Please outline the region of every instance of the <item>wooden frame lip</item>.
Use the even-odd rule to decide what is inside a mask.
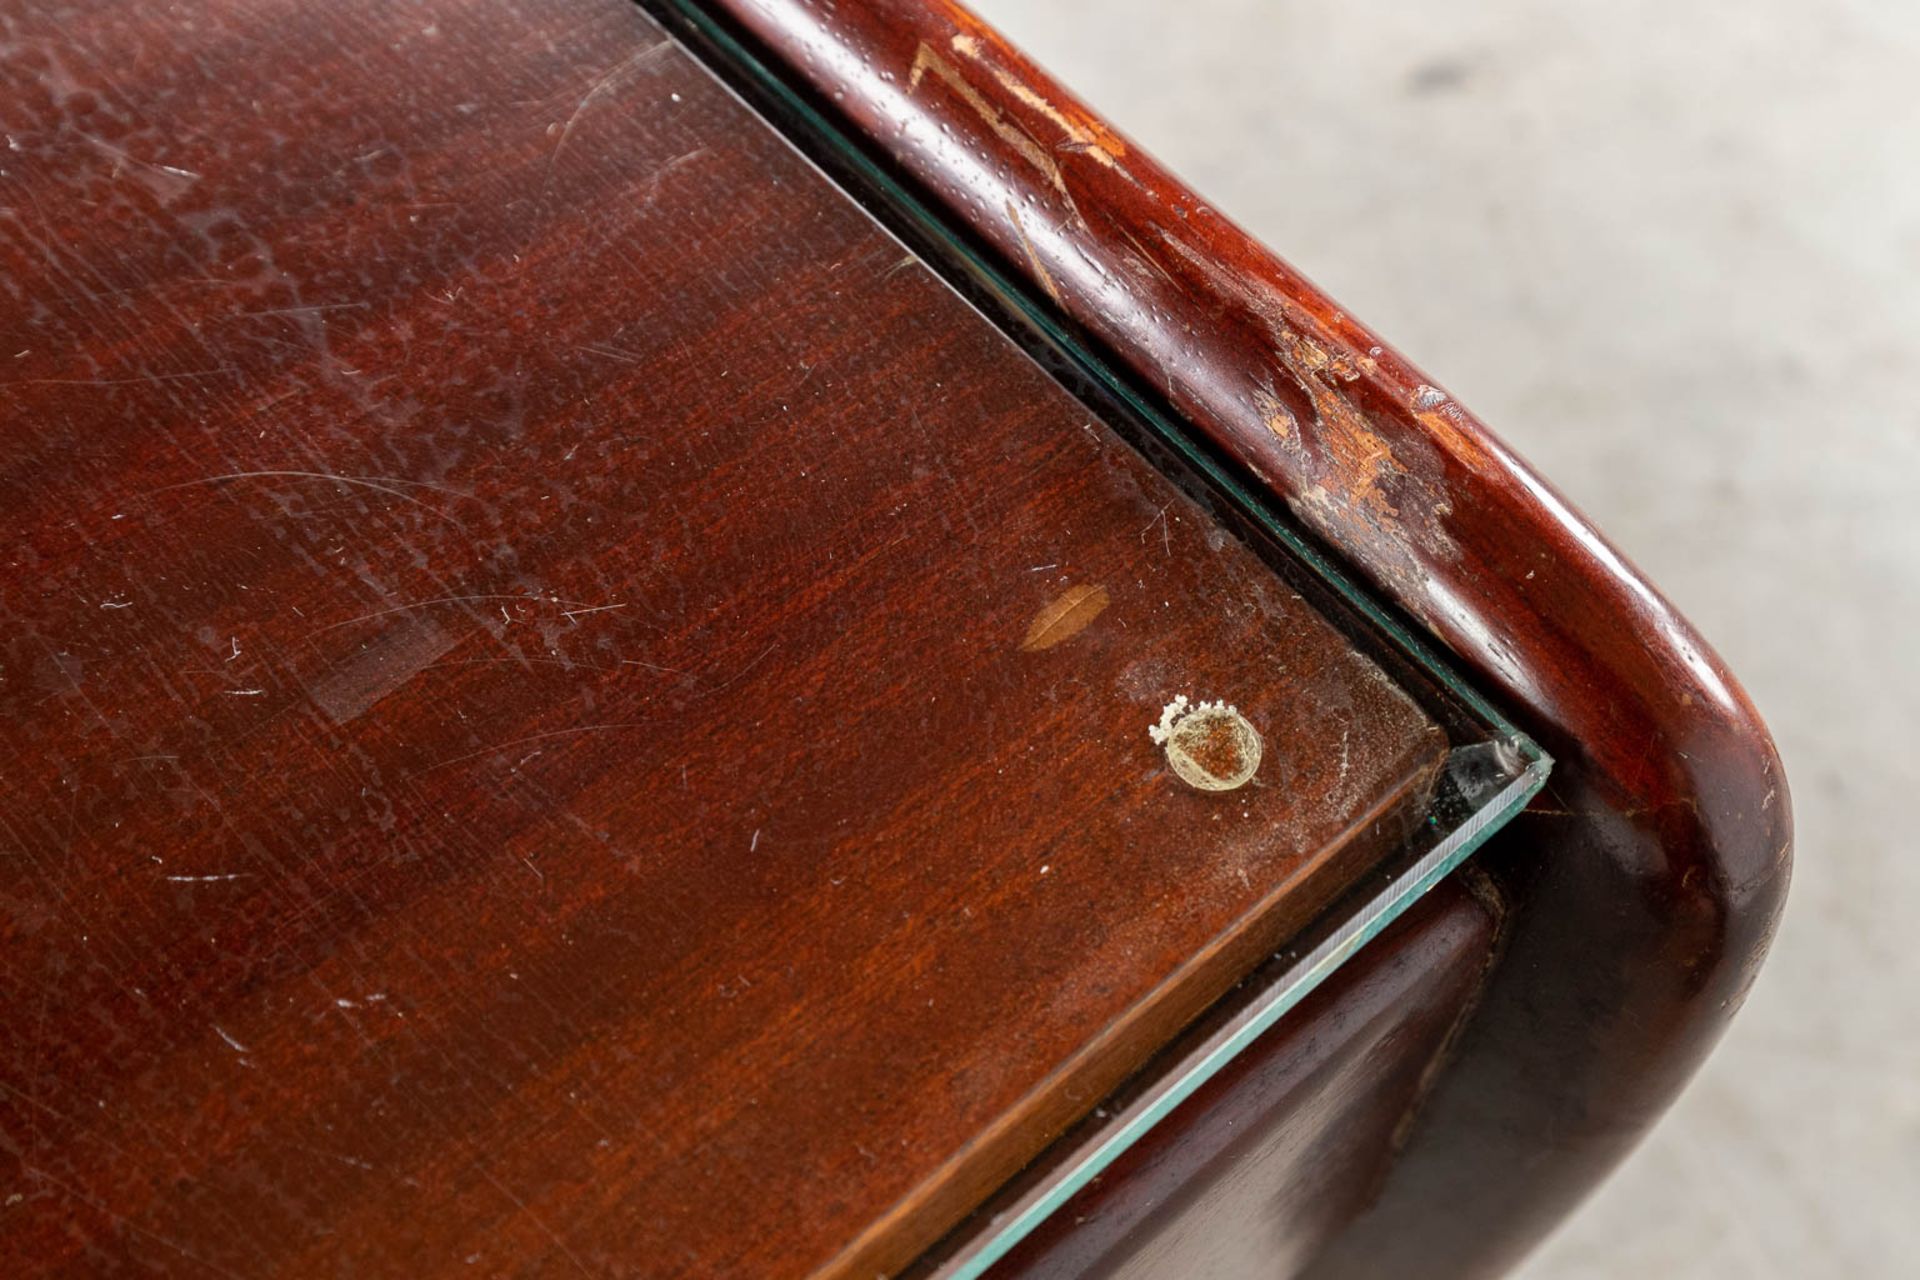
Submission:
[[[1790,869],[1791,807],[1777,752],[1751,700],[1698,634],[1563,496],[1427,376],[1141,151],[963,7],[933,0],[706,0],[810,88],[1008,266],[1250,472],[1348,564],[1450,649],[1560,761],[1547,791],[1488,861],[1516,896],[1517,917],[1557,912],[1552,929],[1518,928],[1478,1018],[1483,1044],[1469,1034],[1434,1103],[1437,1119],[1415,1126],[1411,1168],[1484,1158],[1503,1233],[1422,1259],[1464,1274],[1521,1251],[1618,1159],[1676,1092],[1724,1026],[1757,971],[1783,904]],[[1557,1133],[1523,1182],[1498,1175],[1499,1151],[1448,1119],[1447,1093],[1494,1070],[1474,1057],[1523,1051],[1524,1019],[1502,1002],[1554,997],[1516,974],[1561,972],[1559,1033],[1589,1042],[1584,1077],[1525,1085],[1515,1105]],[[1391,1220],[1414,1192],[1396,1171],[1375,1211]],[[1590,1123],[1572,1136],[1557,1119],[1572,1110]],[[1585,983],[1603,983],[1607,999],[1597,1006]]]

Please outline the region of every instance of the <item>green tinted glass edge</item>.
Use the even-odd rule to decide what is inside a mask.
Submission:
[[[940,1280],[975,1280],[1310,993],[1356,951],[1369,942],[1528,803],[1545,783],[1551,763],[1545,756],[1533,761],[1494,798],[1396,879],[1339,930],[1310,951],[1252,1005],[1200,1049],[1181,1070],[1122,1113],[1099,1144],[1045,1182],[972,1245],[950,1259],[933,1274]]]
[[[940,1280],[975,1280],[1229,1062],[1526,806],[1545,784],[1553,763],[1549,755],[1447,664],[1432,644],[1372,598],[1334,562],[1281,518],[1268,501],[1222,467],[1182,428],[1081,342],[1027,289],[953,233],[949,224],[853,141],[836,120],[830,119],[692,0],[640,0],[677,16],[787,110],[844,164],[884,197],[894,212],[946,247],[997,300],[1014,310],[1085,375],[1128,407],[1168,447],[1221,491],[1487,725],[1495,737],[1517,753],[1521,768],[1501,789],[1291,967],[1181,1065],[1122,1112],[1096,1144],[1050,1176],[932,1273]]]

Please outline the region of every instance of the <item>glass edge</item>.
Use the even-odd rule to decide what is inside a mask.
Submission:
[[[1353,954],[1378,935],[1524,807],[1544,785],[1552,764],[1544,753],[1534,759],[1495,796],[1394,879],[1392,883],[1298,961],[1258,999],[1191,1053],[1186,1064],[1160,1085],[1131,1103],[1101,1143],[1006,1210],[1006,1220],[981,1232],[978,1243],[945,1260],[931,1272],[930,1280],[975,1280],[1293,1008]]]
[[[1381,604],[1336,562],[1277,514],[1269,497],[1256,492],[1216,461],[1190,434],[1085,345],[1050,310],[999,265],[953,232],[950,222],[848,136],[844,125],[827,115],[708,12],[699,0],[633,0],[648,12],[676,17],[803,122],[816,142],[823,144],[918,230],[949,249],[964,269],[1089,377],[1133,412],[1157,437],[1293,554],[1343,600],[1486,724],[1496,738],[1518,753],[1521,769],[1504,787],[1392,880],[1386,889],[1328,934],[1255,1001],[1193,1050],[1184,1064],[1130,1104],[1103,1140],[1004,1210],[1004,1219],[979,1231],[973,1242],[932,1268],[928,1280],[975,1280],[1324,981],[1330,974],[1468,857],[1542,789],[1554,763],[1544,749],[1458,674],[1432,643]]]

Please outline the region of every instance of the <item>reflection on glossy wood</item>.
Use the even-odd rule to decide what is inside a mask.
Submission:
[[[0,175],[0,541],[0,742],[7,800],[0,838],[0,1250],[22,1273],[863,1275],[907,1261],[1354,875],[1416,808],[1441,749],[1437,729],[1327,624],[619,0],[551,5],[82,7],[15,18],[0,60],[8,149]],[[1261,772],[1229,796],[1178,783],[1146,731],[1174,694],[1231,699],[1264,736]]]
[[[1483,858],[1513,900],[1511,944],[1377,1205],[1320,1264],[1331,1274],[1482,1274],[1519,1257],[1627,1152],[1712,1046],[1753,980],[1784,901],[1790,862],[1791,810],[1777,755],[1756,710],[1704,641],[1568,503],[1431,380],[951,0],[712,0],[836,112],[1149,389],[1240,462],[1334,550],[1497,690],[1558,762],[1545,796]]]

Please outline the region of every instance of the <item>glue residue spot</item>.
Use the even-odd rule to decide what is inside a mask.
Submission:
[[[1202,791],[1232,791],[1246,784],[1258,770],[1262,756],[1262,741],[1251,723],[1235,707],[1221,702],[1191,703],[1185,695],[1178,695],[1163,708],[1159,723],[1148,730],[1152,741],[1164,748],[1169,766],[1183,781]]]

